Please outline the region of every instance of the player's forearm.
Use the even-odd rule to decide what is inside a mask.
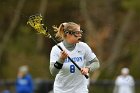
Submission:
[[[97,57],[95,58],[91,61],[90,60],[90,65],[86,66],[90,69],[90,72],[92,72],[100,67],[100,64],[98,58]]]
[[[56,67],[55,64],[55,62],[51,62],[50,65],[50,71],[53,76],[56,76],[62,67]],[[62,66],[63,64],[63,60],[59,59],[57,62],[58,64],[56,65],[60,64]]]
[[[50,63],[50,72],[53,76],[57,76],[55,75],[58,74],[59,71],[60,70],[54,67],[54,63]]]

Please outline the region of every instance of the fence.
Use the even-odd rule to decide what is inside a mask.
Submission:
[[[89,89],[89,93],[112,93],[114,86],[114,81],[110,80],[101,80],[95,81],[91,80],[90,83]],[[49,93],[49,90],[50,92],[53,88],[53,80],[42,80],[36,79],[35,81],[34,79],[35,89],[35,93]],[[8,90],[11,92],[9,93],[15,93],[15,89],[14,84],[15,84],[14,80],[10,80],[6,81],[1,80],[0,83],[0,93],[4,93],[1,91]],[[135,90],[136,92],[134,93],[140,93],[140,80],[136,80],[135,83]]]

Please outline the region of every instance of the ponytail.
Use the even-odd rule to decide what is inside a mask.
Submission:
[[[55,26],[53,26],[54,31],[56,32],[55,37],[60,41],[62,41],[63,40],[65,36],[64,31],[64,27],[65,23],[61,23],[59,27]]]

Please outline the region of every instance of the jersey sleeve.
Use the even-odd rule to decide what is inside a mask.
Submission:
[[[59,59],[59,55],[60,51],[56,45],[53,47],[52,48],[50,55],[50,62],[55,62]]]
[[[96,56],[88,45],[85,43],[84,45],[85,49],[84,47],[85,51],[86,49],[85,56],[86,61],[90,61],[93,60]]]

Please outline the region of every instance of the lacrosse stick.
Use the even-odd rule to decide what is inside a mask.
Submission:
[[[52,39],[56,44],[61,51],[63,51],[63,48],[62,50],[61,46],[58,45],[58,42],[53,38],[55,37],[52,37],[47,29],[48,28],[43,25],[45,24],[42,24],[42,16],[40,15],[34,15],[30,16],[27,22],[27,24],[28,24],[32,27],[39,33],[45,35],[47,37]],[[68,56],[68,59],[80,70],[82,69]],[[87,79],[90,77],[88,75],[84,75],[86,78]]]

